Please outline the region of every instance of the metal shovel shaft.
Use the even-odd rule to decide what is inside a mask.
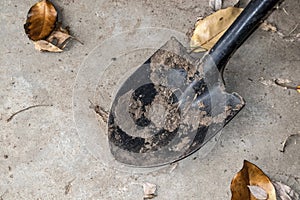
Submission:
[[[270,13],[277,3],[282,0],[253,0],[249,2],[249,3],[243,11],[229,28],[220,39],[212,48],[209,53],[218,68],[220,72],[223,72],[225,66],[233,54],[262,22]]]

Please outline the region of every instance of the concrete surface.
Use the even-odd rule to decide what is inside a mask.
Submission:
[[[86,148],[79,136],[73,117],[72,103],[73,87],[82,62],[96,46],[113,35],[125,31],[133,31],[137,28],[150,27],[162,27],[185,33],[192,27],[197,17],[211,12],[206,1],[191,0],[187,2],[183,1],[133,0],[103,0],[99,1],[59,0],[54,2],[63,9],[64,23],[70,26],[75,36],[84,41],[84,45],[73,42],[66,51],[60,54],[42,53],[36,51],[24,32],[23,26],[28,10],[37,1],[31,0],[5,0],[0,2],[1,35],[0,40],[0,127],[0,199],[6,200],[13,199],[130,199],[134,200],[143,198],[142,182],[150,182],[158,185],[158,195],[156,199],[164,200],[201,199],[230,199],[230,181],[240,169],[244,159],[254,162],[273,179],[284,182],[300,192],[300,143],[288,145],[285,153],[280,152],[281,144],[287,136],[299,133],[299,97],[298,92],[286,90],[271,83],[274,78],[285,78],[299,84],[300,70],[300,48],[299,40],[260,30],[254,33],[232,58],[226,70],[225,76],[228,91],[236,91],[246,99],[247,105],[224,130],[215,148],[204,158],[198,153],[180,162],[176,167],[172,166],[152,172],[139,174],[121,171],[105,165]],[[300,32],[300,0],[287,0],[270,16],[269,21],[276,25],[283,35],[294,35]],[[16,115],[10,122],[5,121],[14,113],[24,108],[39,104],[47,104],[52,106],[34,108]]]

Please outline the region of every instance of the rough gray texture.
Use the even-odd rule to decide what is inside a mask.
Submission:
[[[0,38],[0,127],[0,197],[5,200],[14,199],[142,199],[143,195],[142,182],[150,182],[158,185],[158,199],[164,200],[175,199],[230,199],[230,182],[235,173],[242,167],[242,160],[246,159],[260,166],[271,178],[284,182],[299,192],[300,163],[299,144],[289,145],[284,154],[279,151],[281,144],[289,134],[299,133],[299,95],[294,91],[289,91],[272,84],[270,80],[280,77],[299,83],[300,71],[300,56],[299,40],[284,39],[277,34],[258,30],[236,53],[231,60],[225,74],[228,90],[237,92],[245,98],[247,105],[229,125],[225,128],[217,145],[207,157],[199,159],[201,155],[195,154],[179,163],[173,171],[172,166],[162,170],[146,174],[133,174],[118,171],[103,165],[88,152],[79,139],[73,119],[72,104],[72,89],[79,66],[90,51],[105,39],[122,31],[132,31],[136,28],[153,26],[164,27],[184,32],[191,28],[197,17],[211,12],[206,1],[179,1],[137,0],[85,1],[57,0],[56,4],[63,8],[64,21],[85,44],[73,43],[68,50],[60,54],[41,53],[34,50],[33,45],[26,37],[23,27],[28,9],[37,1],[31,0],[20,1],[14,0],[0,1],[0,23],[1,27]],[[300,21],[300,0],[287,0],[269,19],[284,34],[288,35]],[[6,120],[12,113],[29,106],[38,104],[53,104],[53,107],[39,107],[21,113],[7,124]],[[66,194],[66,186],[72,180],[70,191]],[[299,33],[300,25],[292,33]]]

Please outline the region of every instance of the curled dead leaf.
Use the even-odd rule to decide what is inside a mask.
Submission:
[[[35,48],[36,49],[39,51],[54,52],[60,52],[64,51],[51,43],[45,40],[39,40],[34,42]]]
[[[54,29],[56,25],[57,19],[57,13],[56,9],[52,3],[47,0],[42,0],[31,7],[27,15],[27,17],[26,24],[24,24],[24,28],[26,33],[31,40],[36,41],[43,39],[50,35],[50,34]]]
[[[288,186],[280,182],[273,182],[274,187],[275,185],[277,195],[280,200],[300,200],[300,195],[293,190]]]
[[[256,199],[250,191],[248,187],[249,186],[257,186],[262,189],[267,193],[267,199],[270,200],[276,200],[276,194],[275,189],[272,183],[268,177],[264,174],[264,172],[255,165],[245,160],[244,163],[243,168],[236,174],[231,183],[231,190],[232,196],[231,200],[254,200]]]
[[[24,25],[25,31],[29,38],[34,41],[35,47],[38,51],[57,52],[62,52],[63,50],[71,39],[75,39],[82,44],[84,44],[76,38],[70,35],[68,30],[63,28],[61,22],[57,23],[57,10],[51,2],[47,0],[41,0],[41,1],[32,6],[29,11],[27,17],[26,24]]]
[[[205,18],[198,21],[195,25],[195,29],[191,38],[190,45],[191,49],[197,49],[196,52],[209,50],[209,49],[213,47],[214,45],[220,38],[235,20],[243,10],[242,8],[231,7],[227,7],[229,8],[219,10],[211,15],[210,15]]]
[[[60,27],[59,26],[58,30],[54,30],[51,34],[47,39],[47,41],[51,43],[61,49],[64,49],[67,44],[71,38],[73,38],[68,32],[67,30]]]

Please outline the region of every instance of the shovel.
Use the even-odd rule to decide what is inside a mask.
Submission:
[[[108,122],[108,137],[110,150],[115,159],[124,164],[137,167],[153,167],[173,163],[190,155],[201,148],[223,128],[245,105],[243,98],[238,93],[227,93],[223,84],[223,71],[228,61],[233,54],[268,15],[279,0],[252,0],[211,50],[200,59],[186,50],[184,46],[173,37],[157,51],[125,81],[118,91],[111,106]]]

